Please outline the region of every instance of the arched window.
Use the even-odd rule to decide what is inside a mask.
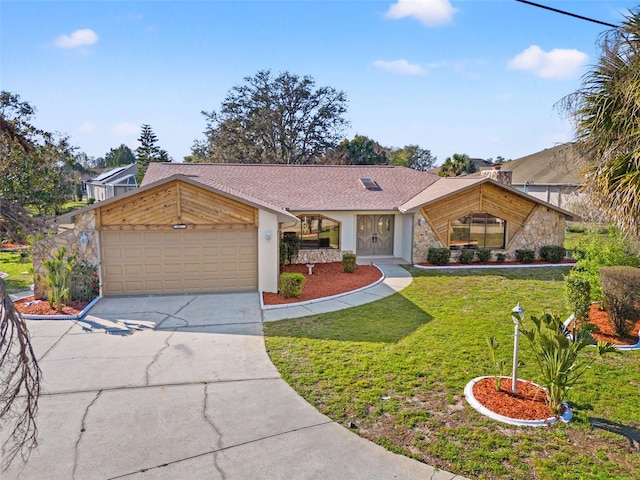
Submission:
[[[487,213],[474,213],[450,222],[449,227],[449,245],[451,249],[472,248],[492,248],[501,249],[505,247],[505,243],[506,221]]]
[[[299,241],[300,249],[340,249],[340,223],[327,217],[320,215],[299,215],[299,221],[294,224],[283,225],[281,229],[283,237],[289,237],[295,235]]]

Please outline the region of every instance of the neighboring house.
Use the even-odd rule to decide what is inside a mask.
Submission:
[[[581,169],[581,162],[571,143],[567,143],[501,164],[501,169],[511,171],[513,187],[536,198],[577,214],[584,206],[586,199],[586,194],[581,192],[585,179]]]
[[[444,247],[453,249],[487,247],[513,258],[516,249],[528,248],[537,251],[542,245],[563,245],[566,219],[572,218],[568,212],[529,196],[508,186],[508,172],[488,172],[493,178],[444,178],[403,167],[381,166],[305,166],[250,164],[198,164],[150,163],[140,189],[84,208],[75,213],[71,230],[34,245],[34,267],[37,272],[44,258],[65,246],[78,257],[100,265],[102,295],[185,293],[244,290],[277,291],[279,272],[279,244],[284,235],[297,237],[301,247],[295,263],[340,262],[343,252],[355,252],[360,260],[374,261],[381,257],[395,257],[407,263],[424,262],[430,247]]]
[[[136,178],[136,174],[138,170],[138,164],[134,163],[129,165],[119,167],[104,172],[99,175],[84,182],[87,194],[87,198],[93,198],[97,201],[103,201],[113,197],[121,195],[139,187]]]

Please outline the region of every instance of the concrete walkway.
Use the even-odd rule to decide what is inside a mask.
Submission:
[[[2,479],[193,479],[444,479],[461,478],[388,451],[358,436],[321,414],[287,386],[265,352],[258,293],[111,298],[99,300],[86,319],[93,324],[114,323],[132,326],[128,335],[113,335],[80,322],[40,320],[27,321],[43,374],[44,390],[37,419],[40,444],[25,465],[18,462],[0,475]],[[387,285],[393,291],[396,277],[390,276]]]
[[[384,275],[384,280],[376,285],[362,289],[356,292],[325,300],[310,301],[299,304],[267,307],[263,312],[263,321],[268,322],[291,318],[296,318],[339,310],[372,302],[393,294],[405,288],[413,281],[409,272],[395,263],[375,263],[382,271]]]

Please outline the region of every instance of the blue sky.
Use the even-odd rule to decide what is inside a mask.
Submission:
[[[366,135],[389,147],[417,144],[432,151],[440,163],[455,152],[482,158],[518,158],[572,139],[572,128],[553,105],[580,85],[580,77],[597,59],[596,39],[606,27],[509,0],[283,1],[52,1],[2,0],[0,7],[0,88],[17,94],[37,108],[36,126],[69,135],[72,143],[91,156],[101,156],[124,142],[135,150],[142,123],[151,125],[162,147],[178,162],[189,153],[194,140],[201,138],[206,123],[200,112],[218,109],[228,90],[262,69],[313,76],[318,86],[331,86],[347,93],[350,127],[345,136]],[[616,25],[636,2],[608,0],[536,1]]]

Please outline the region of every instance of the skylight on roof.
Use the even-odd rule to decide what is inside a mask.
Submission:
[[[381,190],[380,186],[375,181],[370,178],[360,178],[360,181],[364,187],[368,190],[373,191],[377,191]]]

